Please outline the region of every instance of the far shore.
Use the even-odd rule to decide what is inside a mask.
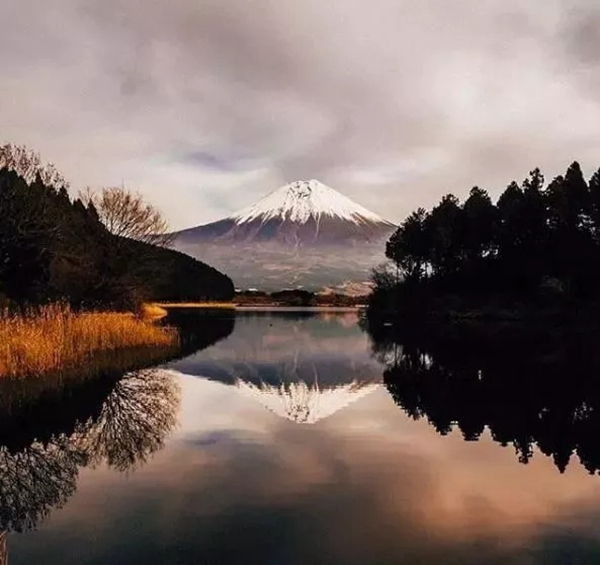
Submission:
[[[312,311],[317,312],[321,311],[330,312],[355,312],[365,307],[363,305],[347,306],[329,306],[325,305],[307,306],[293,306],[277,304],[262,304],[258,305],[234,303],[208,302],[186,303],[155,303],[155,306],[166,309],[220,309],[242,311],[285,311],[289,312],[298,311]]]

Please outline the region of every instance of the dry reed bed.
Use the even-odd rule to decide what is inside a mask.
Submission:
[[[95,356],[109,352],[148,347],[166,348],[176,346],[178,339],[177,331],[172,328],[162,327],[128,313],[90,312],[76,313],[63,305],[51,305],[16,316],[5,311],[0,314],[0,377],[31,377],[57,373],[93,362]]]

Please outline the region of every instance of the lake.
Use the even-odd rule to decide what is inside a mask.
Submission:
[[[171,321],[182,328],[182,356],[159,367],[141,369],[119,378],[63,389],[60,398],[45,398],[21,411],[13,406],[1,419],[0,442],[0,546],[11,564],[328,564],[517,564],[600,563],[600,414],[595,360],[579,340],[565,352],[553,348],[527,357],[533,346],[510,346],[494,352],[472,345],[468,348],[378,336],[370,339],[353,312],[185,312],[174,313]]]

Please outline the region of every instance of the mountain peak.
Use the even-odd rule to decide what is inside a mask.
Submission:
[[[385,220],[332,188],[315,179],[292,182],[270,193],[253,205],[234,214],[229,218],[239,225],[257,220],[264,222],[274,219],[288,220],[297,223],[303,224],[312,219],[319,220],[324,216],[350,221],[356,224],[373,223],[389,224]]]

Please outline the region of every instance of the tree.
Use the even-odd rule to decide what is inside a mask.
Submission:
[[[60,190],[69,188],[69,184],[64,177],[56,168],[52,163],[43,163],[39,154],[25,146],[20,146],[10,143],[0,145],[0,169],[5,168],[16,173],[21,177],[29,184],[33,183],[38,177],[44,185]]]
[[[398,277],[393,271],[391,265],[386,263],[383,263],[373,268],[371,275],[371,279],[375,289],[378,291],[388,291],[394,288],[398,283]]]
[[[544,177],[538,167],[530,172],[530,176],[523,181],[523,197],[522,204],[524,221],[522,226],[524,231],[523,236],[523,241],[528,245],[532,252],[534,248],[538,248],[542,246],[547,236],[547,212],[545,198],[543,191],[544,181]]]
[[[145,202],[141,194],[132,192],[122,187],[108,187],[98,191],[88,188],[80,194],[81,200],[91,209],[110,232],[117,236],[159,246],[167,246],[172,240],[168,223],[161,213],[152,204]]]
[[[487,192],[477,187],[473,187],[468,198],[463,206],[464,224],[464,242],[466,255],[470,261],[476,261],[491,254],[494,246],[494,239],[497,220],[497,211]]]
[[[103,463],[122,472],[146,463],[152,455],[163,448],[166,439],[176,423],[180,404],[180,389],[177,381],[167,372],[156,369],[143,369],[126,374],[115,386],[104,402],[100,413],[96,419],[82,424],[75,434],[78,451],[86,455],[86,465],[94,467]]]
[[[425,274],[427,266],[429,246],[426,222],[427,214],[423,208],[419,208],[416,212],[412,213],[398,228],[390,238],[386,245],[386,256],[396,264],[404,277],[418,280]]]
[[[498,245],[504,254],[510,249],[519,246],[522,241],[523,215],[523,204],[524,198],[523,192],[517,183],[512,181],[498,199],[497,206],[499,213]]]
[[[590,205],[589,190],[578,162],[573,162],[569,167],[564,177],[560,176],[554,179],[548,188],[547,193],[551,225],[555,230],[565,230],[572,233],[576,231],[586,229],[587,221],[590,211]]]
[[[563,282],[570,296],[593,293],[597,292],[594,288],[598,279],[597,267],[598,251],[594,236],[593,219],[594,214],[591,194],[578,163],[574,162],[569,167],[564,177],[560,176],[553,180],[547,190],[547,196],[550,234],[548,261],[553,275]]]
[[[600,168],[593,175],[590,180],[589,183],[591,223],[591,229],[597,244],[600,244]]]
[[[443,197],[441,202],[433,209],[427,218],[426,229],[430,235],[430,260],[434,272],[448,274],[456,271],[462,260],[464,252],[464,221],[463,213],[458,200],[454,195],[450,194]]]
[[[70,497],[74,494],[80,465],[84,462],[82,455],[68,438],[63,436],[54,438],[45,444],[34,442],[28,448],[13,454],[4,446],[0,446],[0,531],[4,530],[20,532],[32,529],[49,514],[52,509],[62,507]]]

